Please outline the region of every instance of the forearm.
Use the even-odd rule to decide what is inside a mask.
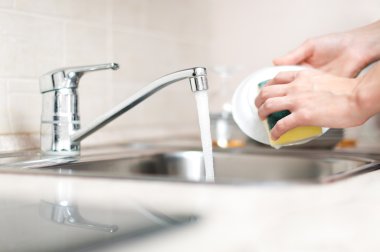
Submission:
[[[358,57],[362,57],[365,65],[367,65],[375,61],[380,60],[380,20],[373,23],[363,27],[358,28],[346,33],[351,35],[352,42],[351,44],[357,46],[353,46],[361,49],[356,53],[363,54]]]
[[[359,83],[354,90],[354,94],[359,113],[363,116],[364,122],[374,115],[380,112],[380,64],[376,64],[373,68],[368,71],[364,76],[359,78]]]

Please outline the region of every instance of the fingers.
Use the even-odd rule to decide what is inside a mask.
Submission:
[[[292,113],[278,121],[271,131],[271,137],[274,141],[275,140],[279,139],[281,135],[282,135],[288,131],[299,126],[302,126],[299,124],[299,120],[297,119],[297,115],[294,113]]]
[[[300,71],[288,71],[286,72],[282,72],[278,73],[275,77],[267,82],[265,86],[268,86],[278,84],[286,84],[291,82],[295,80],[297,77]]]
[[[290,87],[288,84],[294,81],[297,77],[300,72],[301,71],[290,71],[286,72],[281,72],[274,77],[274,78],[267,82],[267,83],[261,90],[258,96],[256,97],[255,101],[255,105],[258,109],[267,99],[271,98],[276,97],[286,96]],[[277,85],[280,84],[282,85]]]
[[[292,105],[289,100],[289,98],[283,97],[278,97],[269,99],[259,108],[258,112],[259,116],[262,120],[266,118],[271,114],[275,112],[286,110],[292,111]],[[304,120],[300,120],[300,118],[297,118],[297,113],[292,113],[279,120],[276,124],[271,131],[271,139],[276,140],[282,135],[291,129],[300,126],[300,123],[304,122]]]
[[[292,110],[292,101],[287,96],[284,96],[280,97],[276,97],[267,99],[258,109],[258,114],[261,120],[263,120],[269,116],[271,114],[275,112],[286,110]]]
[[[258,108],[267,100],[274,97],[280,97],[285,96],[287,95],[288,85],[275,85],[269,86],[265,85],[261,90],[255,100],[255,106]]]
[[[305,42],[300,46],[294,50],[290,52],[284,56],[276,58],[273,61],[274,65],[296,65],[300,64],[308,59],[312,55],[313,51],[313,43],[309,40]]]

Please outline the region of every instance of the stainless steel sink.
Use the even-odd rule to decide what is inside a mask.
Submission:
[[[333,181],[379,168],[378,163],[372,159],[343,155],[331,154],[331,152],[322,153],[295,151],[297,152],[265,151],[254,153],[228,153],[214,152],[215,183],[265,183],[269,182],[274,183],[304,182],[311,183],[321,183]],[[204,168],[202,151],[175,151],[168,151],[128,154],[95,156],[70,163],[56,165],[32,170],[36,172],[86,176],[91,176],[113,178],[147,179],[177,181],[200,182],[204,181]]]

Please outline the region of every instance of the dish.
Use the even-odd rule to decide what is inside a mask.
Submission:
[[[262,69],[250,75],[239,85],[234,94],[232,100],[232,112],[234,120],[245,134],[257,141],[264,144],[270,145],[267,132],[262,121],[259,118],[256,106],[254,105],[254,101],[259,92],[258,84],[264,81],[274,78],[279,72],[294,71],[299,71],[306,68],[299,66],[276,66]],[[315,138],[311,138],[291,144],[299,144],[307,142]],[[328,131],[328,128],[322,128],[322,134]]]

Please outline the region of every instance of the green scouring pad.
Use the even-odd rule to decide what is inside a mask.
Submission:
[[[287,116],[291,113],[289,110],[285,110],[281,111],[275,112],[271,114],[267,117],[267,121],[269,130],[271,130],[276,124],[279,120]],[[266,85],[266,83],[270,80],[265,80],[267,81],[263,81],[258,84],[259,89],[260,89]]]

